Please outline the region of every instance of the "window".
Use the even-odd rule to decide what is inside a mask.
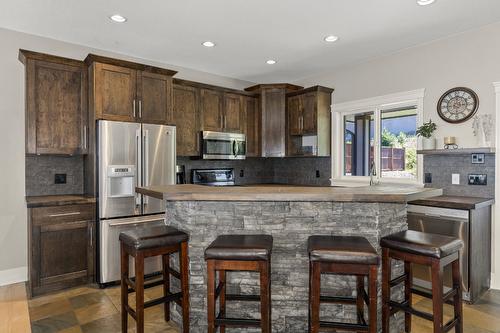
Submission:
[[[333,174],[333,180],[361,180],[369,178],[371,170],[376,181],[402,182],[421,182],[421,159],[417,154],[417,143],[416,130],[421,122],[421,117],[423,101],[423,90],[379,97],[365,100],[334,105],[333,110],[333,152],[332,156]]]

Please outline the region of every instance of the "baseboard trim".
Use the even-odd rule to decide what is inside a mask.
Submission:
[[[26,266],[0,271],[0,286],[3,286],[16,283],[23,282],[27,281],[27,267]]]
[[[493,289],[500,290],[500,275],[498,274],[492,273],[491,275],[490,288]]]

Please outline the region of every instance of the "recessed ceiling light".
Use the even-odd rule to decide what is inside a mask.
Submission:
[[[123,23],[127,21],[127,18],[123,16],[118,14],[115,14],[109,17],[112,21],[119,23]]]
[[[214,42],[210,41],[206,41],[202,43],[203,46],[208,47],[214,47],[216,44]]]
[[[267,64],[272,65],[277,63],[277,61],[272,59],[270,59],[266,61]]]
[[[328,35],[330,36],[327,36],[323,39],[327,42],[336,42],[339,38],[339,37],[332,35]]]
[[[417,4],[423,6],[429,5],[435,2],[435,0],[417,0]]]

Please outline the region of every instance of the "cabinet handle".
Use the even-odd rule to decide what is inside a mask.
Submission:
[[[224,121],[223,126],[225,130],[226,127],[226,121],[227,119],[225,114],[223,117]]]
[[[85,151],[87,148],[87,127],[85,124],[83,127],[83,145]]]
[[[90,248],[93,248],[93,229],[92,225],[89,226],[89,230],[90,236],[89,234],[90,242]]]
[[[135,119],[136,115],[136,101],[134,98],[133,103],[133,116]]]
[[[142,118],[142,100],[139,100],[139,118]]]
[[[71,212],[67,213],[63,213],[53,214],[49,215],[49,217],[57,217],[68,216],[79,215],[82,213],[78,212]]]

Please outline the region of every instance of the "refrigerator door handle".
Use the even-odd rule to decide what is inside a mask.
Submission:
[[[136,177],[136,186],[141,186],[142,184],[141,178],[142,172],[142,163],[141,159],[142,154],[141,150],[142,146],[141,141],[141,130],[139,129],[137,130],[136,131],[136,168],[137,172]],[[136,208],[140,207],[141,205],[141,196],[140,194],[136,192],[135,195],[135,200]]]
[[[143,157],[144,162],[142,168],[143,166],[143,181],[142,185],[145,186],[149,186],[149,130],[144,130],[143,133],[143,153],[144,159]],[[143,201],[144,205],[148,205],[148,196],[143,196]]]

